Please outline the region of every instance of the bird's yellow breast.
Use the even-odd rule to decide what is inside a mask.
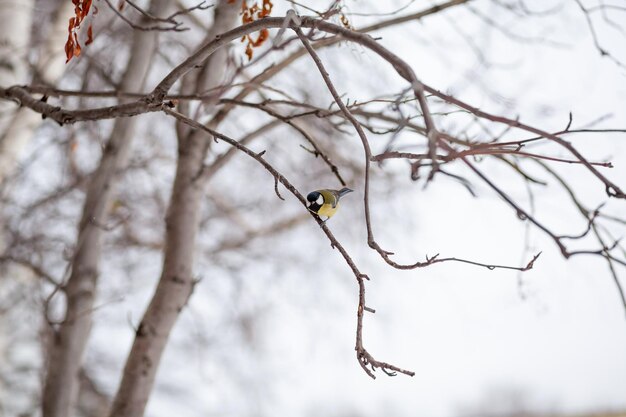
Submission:
[[[331,204],[325,203],[324,203],[316,213],[320,216],[325,216],[329,218],[333,216],[336,212],[338,208],[338,204],[334,207],[333,208]]]

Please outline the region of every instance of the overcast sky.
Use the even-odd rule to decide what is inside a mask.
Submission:
[[[478,185],[479,199],[475,199],[457,185],[441,181],[424,191],[408,182],[399,191],[412,203],[386,209],[374,204],[375,228],[386,247],[404,256],[400,260],[408,261],[437,253],[489,262],[524,264],[532,254],[543,251],[534,269],[522,275],[509,271],[490,271],[461,264],[447,264],[410,272],[392,271],[365,247],[362,226],[349,220],[362,210],[358,188],[330,225],[339,235],[356,240],[351,245],[373,280],[368,286],[368,300],[378,313],[366,317],[366,344],[375,357],[415,371],[417,376],[390,378],[381,373],[375,381],[365,376],[354,358],[353,343],[356,284],[337,254],[323,244],[317,255],[329,265],[319,268],[320,274],[287,274],[266,321],[264,365],[273,390],[259,390],[258,396],[272,395],[266,403],[269,414],[312,415],[344,415],[453,416],[479,409],[482,402],[490,404],[490,411],[514,411],[515,406],[543,412],[586,412],[626,408],[626,315],[606,264],[596,259],[581,257],[565,261],[551,241],[532,229],[526,245],[526,225],[488,189]],[[526,1],[531,10],[560,9],[559,13],[536,19],[517,19],[487,1],[479,0],[473,6],[525,40],[513,41],[494,28],[476,29],[481,21],[460,8],[413,25],[412,31],[382,31],[381,42],[412,64],[421,80],[439,89],[455,91],[466,101],[493,111],[499,111],[550,130],[564,128],[571,110],[577,128],[606,115],[608,119],[595,127],[622,127],[626,125],[626,71],[598,54],[579,8],[569,1]],[[620,185],[626,180],[626,137],[623,133],[568,136],[576,146],[600,160],[613,160],[615,168],[606,172]],[[369,52],[354,48],[351,58],[362,66],[335,76],[354,88],[349,97],[358,96],[358,81],[376,85],[378,70],[386,87],[403,84]],[[559,230],[584,230],[585,224],[562,207],[565,193],[535,189],[537,208]],[[567,171],[590,207],[606,200],[601,184],[579,170]],[[625,61],[624,36],[597,21],[600,39],[605,48]],[[406,2],[359,2],[347,2],[350,11],[392,11]],[[491,166],[501,185],[527,202],[520,179],[507,180],[505,167]],[[482,65],[460,34],[481,49],[490,65]],[[486,88],[514,102],[508,110],[490,98]],[[417,0],[403,13],[424,8],[430,2]],[[371,20],[352,15],[353,24],[359,28]],[[626,13],[614,14],[616,21],[626,28]],[[624,213],[624,203],[609,206],[614,213]],[[324,58],[342,56],[336,50],[323,53]]]
[[[364,343],[373,357],[416,372],[415,377],[383,375],[372,381],[361,369],[353,352],[358,289],[351,272],[312,220],[276,240],[258,243],[262,256],[237,262],[233,276],[214,273],[216,267],[198,259],[198,276],[211,276],[211,282],[201,282],[182,317],[164,357],[147,415],[157,417],[210,415],[231,416],[411,416],[450,417],[488,411],[586,412],[626,408],[626,315],[606,264],[589,256],[564,261],[554,243],[519,219],[497,196],[464,170],[453,171],[468,176],[476,186],[477,199],[458,184],[440,177],[426,189],[410,181],[406,164],[389,164],[383,167],[401,173],[391,193],[381,191],[387,184],[374,174],[372,213],[377,239],[402,262],[413,262],[438,253],[488,263],[524,266],[535,253],[543,252],[532,271],[523,273],[447,263],[406,272],[392,270],[367,246],[362,210],[362,184],[350,184],[356,191],[345,198],[340,211],[328,224],[372,280],[367,283],[368,304],[378,312],[366,315]],[[626,71],[596,51],[584,16],[571,0],[526,0],[529,10],[556,12],[522,20],[488,0],[471,2],[482,18],[460,7],[403,27],[377,33],[381,43],[410,63],[421,80],[479,107],[552,130],[563,129],[573,113],[573,127],[582,127],[604,116],[597,128],[626,127]],[[133,288],[124,275],[111,277],[115,290],[103,289],[99,299],[115,303],[95,311],[95,326],[87,360],[102,364],[93,375],[108,393],[114,393],[123,361],[134,335],[128,323],[137,322],[153,289],[152,281]],[[353,100],[400,92],[406,85],[389,66],[362,48],[345,45],[320,52],[340,92]],[[611,160],[616,167],[605,170],[610,179],[626,188],[626,134],[569,135],[573,144],[595,160]],[[587,224],[574,214],[563,191],[533,187],[536,211],[559,232],[577,233],[584,230]],[[601,183],[577,167],[558,167],[570,179],[589,208],[608,200]],[[388,13],[407,5],[400,15],[424,9],[435,2],[345,0],[347,12]],[[482,166],[511,194],[530,207],[525,184],[506,167],[487,162]],[[248,336],[254,349],[234,343],[233,330],[211,327],[216,323],[249,311],[253,324]],[[597,30],[602,46],[626,63],[625,35],[598,20]],[[313,95],[325,91],[308,58],[298,61]],[[159,277],[160,257],[143,255],[141,277]],[[347,14],[357,29],[380,18]],[[607,203],[606,212],[624,215],[625,204]],[[440,120],[442,130],[459,128],[455,118]],[[626,29],[626,12],[617,10],[614,21]],[[284,14],[286,3],[276,0],[274,15]],[[560,149],[546,147],[544,152],[567,157]],[[312,1],[306,4],[323,9],[328,2]],[[223,301],[238,298],[230,312]],[[488,26],[483,19],[493,19],[500,28]],[[626,286],[626,269],[617,271]],[[301,83],[300,78],[272,82]],[[284,204],[298,204],[289,196]]]

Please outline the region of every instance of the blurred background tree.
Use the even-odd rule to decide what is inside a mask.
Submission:
[[[624,234],[624,132],[623,49],[625,10],[618,2],[469,0],[392,2],[192,1],[29,0],[0,2],[0,266],[2,295],[0,301],[0,412],[4,415],[83,416],[319,414],[336,415],[476,415],[562,415],[622,409],[626,377],[623,276],[626,252],[618,239]],[[309,190],[346,186],[356,190],[342,201],[342,211],[323,227],[301,204]],[[543,393],[508,399],[501,392]],[[400,371],[416,377],[385,378]]]

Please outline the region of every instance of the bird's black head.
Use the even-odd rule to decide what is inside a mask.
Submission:
[[[307,196],[307,205],[310,211],[317,212],[320,208],[324,202],[324,198],[322,194],[321,193],[317,191],[312,191],[314,192],[310,192]]]
[[[315,191],[311,192],[307,195],[307,201],[310,203],[314,203],[319,198],[321,194],[319,192]]]

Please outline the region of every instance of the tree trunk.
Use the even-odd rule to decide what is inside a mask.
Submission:
[[[5,127],[0,134],[0,184],[13,173],[19,161],[20,155],[42,120],[41,115],[23,107],[18,109],[13,113],[6,117]],[[64,1],[55,13],[54,20],[50,30],[46,35],[46,39],[39,53],[39,57],[36,67],[36,75],[39,80],[50,85],[54,85],[64,72],[65,66],[65,56],[63,52],[63,47],[67,33],[68,18],[72,15],[74,7],[70,1]],[[22,75],[21,79],[14,80],[13,84],[26,82],[26,76]],[[22,74],[28,74],[27,70]],[[28,31],[30,32],[30,25]]]
[[[25,83],[29,73],[27,60],[30,44],[30,35],[34,0],[2,0],[0,4],[0,86],[5,87]],[[4,100],[0,105],[0,132],[4,132],[11,118],[11,109],[16,108],[15,104]]]
[[[154,383],[158,366],[172,329],[180,313],[186,304],[193,290],[194,284],[192,273],[195,244],[200,206],[204,185],[204,181],[199,174],[203,167],[203,162],[210,142],[204,133],[179,129],[179,143],[177,170],[166,220],[166,246],[164,252],[164,265],[158,286],[137,330],[135,339],[127,360],[120,385],[115,398],[110,417],[142,417]],[[203,70],[198,74],[189,73],[183,81],[183,85],[195,84],[195,91],[205,91],[220,84],[225,74],[227,51],[223,48],[212,55],[208,60]],[[229,0],[221,0],[216,7],[214,23],[206,38],[210,40],[234,26],[240,9],[237,4],[229,4]]]
[[[0,1],[0,86],[5,87],[27,83],[31,77],[31,72],[26,59],[29,50],[32,46],[30,36],[33,17],[34,1],[29,0],[21,1]],[[18,165],[19,155],[41,121],[41,115],[27,108],[21,108],[10,102],[1,102],[0,107],[0,185],[13,173]],[[55,81],[63,72],[63,50],[58,46],[63,44],[69,16],[74,7],[71,2],[65,2],[64,7],[60,7],[54,17],[50,28],[45,35],[47,40],[39,49],[39,57],[36,66],[41,78],[49,82]],[[6,341],[15,331],[19,318],[11,310],[0,316],[0,362],[7,363],[11,362],[5,359],[9,348]],[[13,284],[17,281],[24,286],[24,291],[28,291],[33,283],[31,270],[18,265],[8,265],[4,276],[0,278],[0,291],[6,290],[9,278]],[[0,403],[4,404],[14,397],[15,392],[11,393],[11,387],[7,390],[0,381]],[[7,244],[3,219],[0,213],[0,253],[3,253]]]
[[[68,417],[76,401],[79,384],[80,370],[92,323],[92,312],[95,298],[101,249],[102,225],[105,221],[113,193],[114,177],[125,164],[132,141],[136,118],[118,118],[115,122],[110,138],[105,149],[99,166],[93,175],[89,184],[79,227],[75,253],[72,260],[71,273],[64,291],[67,301],[65,317],[57,332],[53,335],[49,349],[47,373],[45,378],[42,408],[44,417]],[[120,86],[120,91],[137,91],[142,89],[156,49],[158,31],[135,31],[131,48],[130,58]],[[150,7],[150,13],[157,16],[162,15],[169,2],[165,0],[153,0]]]

